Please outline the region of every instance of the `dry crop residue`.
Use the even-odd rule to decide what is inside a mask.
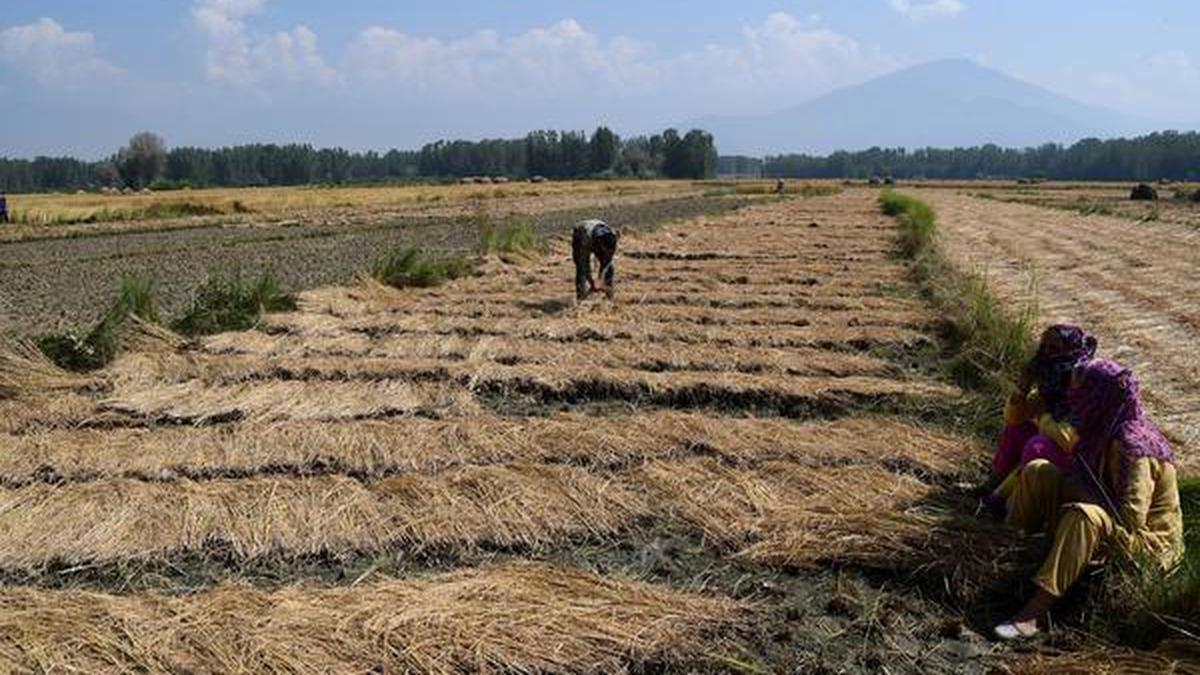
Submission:
[[[268,316],[258,329],[182,344],[144,326],[130,351],[93,377],[68,377],[26,351],[0,357],[0,670],[287,672],[722,672],[750,668],[783,671],[983,672],[992,663],[989,646],[929,590],[965,599],[979,581],[1003,577],[1014,560],[988,543],[1001,535],[955,513],[956,485],[983,454],[972,442],[886,413],[950,405],[960,392],[877,355],[925,344],[932,317],[905,292],[907,269],[891,255],[894,223],[876,212],[872,193],[851,192],[836,197],[770,202],[622,238],[617,302],[572,303],[572,265],[564,251],[519,263],[488,262],[478,275],[437,289],[399,291],[368,283],[306,291],[297,312]]]
[[[1015,303],[1034,300],[1042,323],[1063,322],[1078,323],[1099,336],[1102,355],[1114,358],[1134,369],[1143,382],[1144,396],[1155,420],[1177,444],[1185,471],[1194,472],[1200,467],[1200,285],[1200,230],[1193,227],[1159,222],[1136,223],[1126,219],[991,201],[940,191],[920,192],[937,210],[945,247],[953,259],[969,268],[982,270],[997,293]]]

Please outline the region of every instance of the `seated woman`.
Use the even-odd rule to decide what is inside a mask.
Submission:
[[[1094,358],[1098,341],[1079,327],[1061,324],[1048,327],[1042,335],[1037,352],[1026,367],[1005,407],[1005,425],[993,462],[993,485],[999,486],[982,500],[985,506],[998,517],[1003,517],[1005,501],[1015,485],[1018,470],[1034,459],[1045,459],[1064,469],[1071,464],[1071,451],[1078,437],[1068,420],[1066,394],[1073,368]]]
[[[1170,572],[1182,558],[1184,550],[1182,514],[1173,453],[1167,440],[1144,414],[1137,381],[1130,371],[1109,360],[1096,360],[1075,369],[1067,396],[1071,419],[1079,435],[1071,468],[1064,472],[1047,459],[1035,459],[1021,469],[1013,492],[1008,501],[1008,523],[1027,532],[1044,528],[1054,534],[1050,552],[1033,581],[1039,589],[1011,620],[996,626],[995,633],[1004,640],[1036,635],[1038,622],[1100,553],[1120,555],[1132,560],[1148,561]]]

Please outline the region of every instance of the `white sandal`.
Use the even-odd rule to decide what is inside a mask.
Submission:
[[[1034,637],[1040,633],[1040,629],[1035,626],[1031,629],[1023,629],[1014,622],[1008,621],[995,626],[993,633],[1000,639],[1006,641],[1011,641],[1028,639]]]

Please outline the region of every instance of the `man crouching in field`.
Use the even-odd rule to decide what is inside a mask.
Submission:
[[[577,223],[574,227],[572,237],[572,255],[576,270],[576,284],[577,300],[583,300],[593,291],[602,290],[611,301],[614,297],[615,255],[619,236],[604,220],[592,219]],[[598,288],[592,276],[591,261],[592,254],[596,256],[601,267],[600,276],[602,285]]]

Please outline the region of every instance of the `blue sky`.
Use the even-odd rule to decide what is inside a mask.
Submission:
[[[5,0],[0,5],[0,156],[68,153],[97,158],[142,128],[157,130],[172,144],[218,145],[252,141],[300,141],[357,148],[413,147],[440,137],[510,136],[535,128],[590,128],[605,122],[621,133],[643,132],[704,115],[769,112],[901,67],[939,58],[966,57],[1075,98],[1179,127],[1195,128],[1200,108],[1200,3],[1185,0],[1129,2],[1002,0],[718,1],[650,0],[479,2],[402,2],[394,0],[148,0],[107,3],[60,0]]]

